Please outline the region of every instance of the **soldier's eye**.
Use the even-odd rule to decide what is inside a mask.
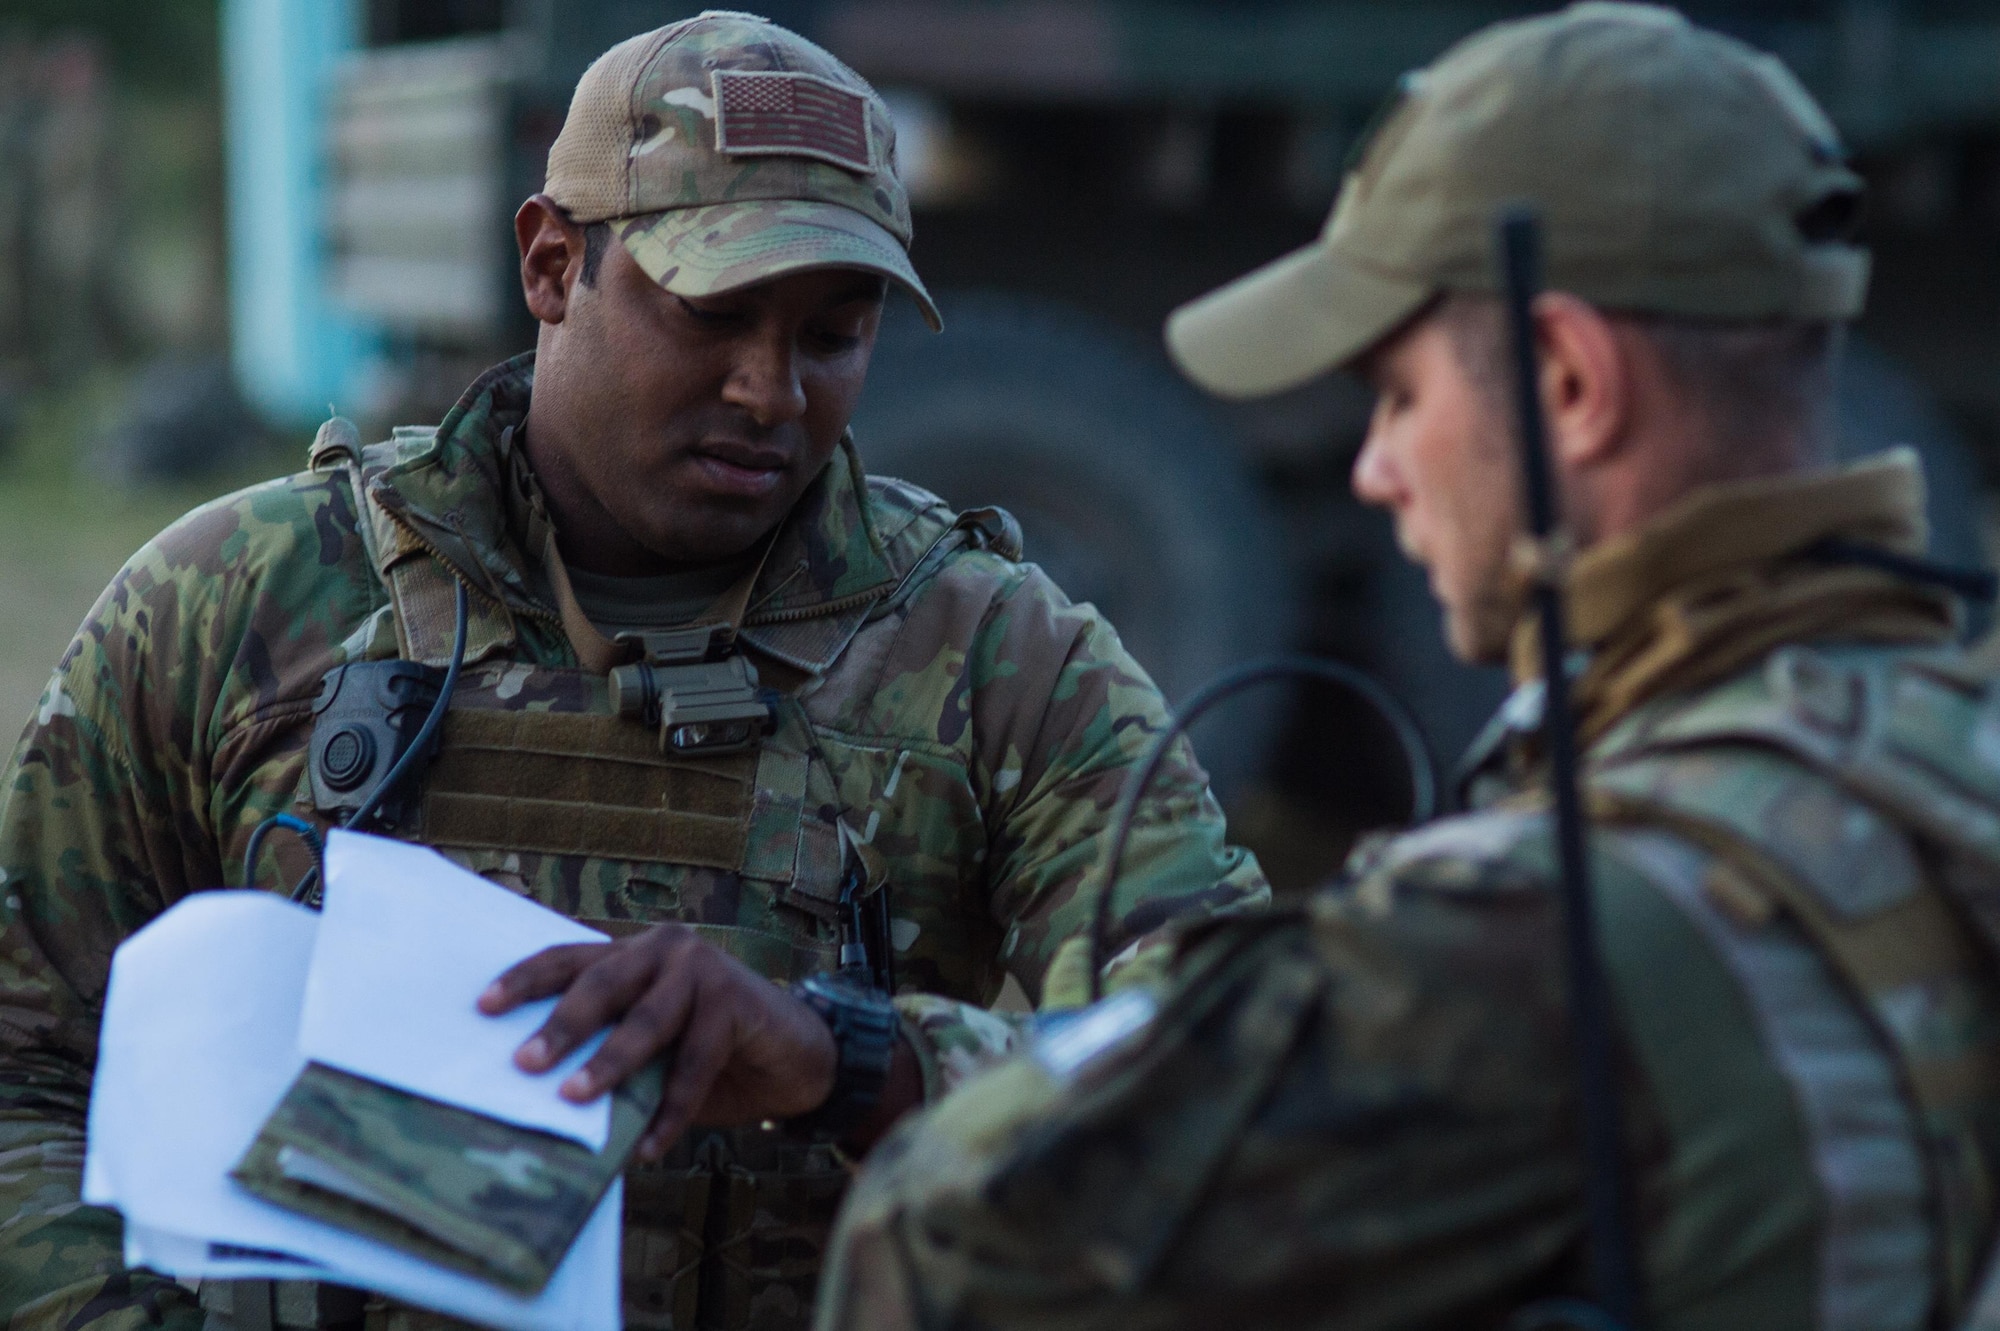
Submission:
[[[821,354],[830,355],[842,354],[859,346],[861,338],[858,330],[844,330],[836,328],[808,329],[806,336],[807,343]]]
[[[708,327],[726,327],[740,320],[742,316],[740,311],[726,307],[717,308],[698,305],[684,297],[676,295],[675,299],[684,312],[696,323]]]

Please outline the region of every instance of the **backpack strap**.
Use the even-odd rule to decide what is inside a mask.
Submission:
[[[1791,647],[1774,652],[1761,667],[1687,701],[1644,708],[1608,734],[1592,753],[1593,766],[1606,769],[1636,758],[1734,743],[1770,747],[1829,777],[1929,842],[1979,862],[2000,891],[2000,684],[1959,649]],[[2000,909],[1982,901],[1979,914],[2000,920]]]
[[[1996,1203],[1988,1122],[2000,1095],[2000,991],[1992,942],[1913,848],[1903,820],[1785,754],[1747,747],[1735,738],[1712,745],[1682,744],[1644,760],[1629,759],[1593,777],[1589,795],[1593,817],[1606,825],[1659,829],[1706,852],[1716,864],[1703,888],[1735,918],[1753,928],[1782,915],[1800,931],[1846,989],[1895,1063],[1924,1133],[1940,1242],[1939,1285],[1948,1309],[1963,1306],[1978,1272]]]

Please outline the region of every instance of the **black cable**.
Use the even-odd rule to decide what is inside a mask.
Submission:
[[[1174,714],[1124,783],[1110,822],[1100,886],[1093,902],[1088,934],[1091,1001],[1102,998],[1102,977],[1112,905],[1139,799],[1150,785],[1173,743],[1210,707],[1253,686],[1279,678],[1311,679],[1344,685],[1368,703],[1389,724],[1403,750],[1409,770],[1412,794],[1411,824],[1422,823],[1435,815],[1439,779],[1434,759],[1411,712],[1394,694],[1365,672],[1336,660],[1305,656],[1283,656],[1251,662],[1228,671],[1195,692]]]
[[[412,742],[361,804],[340,826],[346,829],[359,829],[401,781],[433,740],[448,710],[462,667],[468,639],[469,605],[466,583],[455,580],[454,638],[451,657],[437,696]],[[244,862],[244,887],[255,886],[257,861],[269,832],[282,827],[300,836],[314,853],[315,864],[288,895],[294,903],[306,904],[311,890],[319,877],[324,844],[311,824],[291,814],[281,813],[262,820],[252,831]]]
[[[317,909],[317,903],[314,899],[314,890],[321,875],[321,866],[315,863],[301,878],[291,891],[289,898],[293,904],[304,905]]]
[[[1840,536],[1829,536],[1815,542],[1802,552],[1809,558],[1828,563],[1843,563],[1872,568],[1910,580],[1940,587],[1970,601],[1988,605],[2000,598],[2000,575],[1988,569],[1951,565]]]
[[[1565,663],[1568,651],[1560,568],[1545,561],[1533,587],[1544,683],[1542,734],[1554,807],[1569,1004],[1579,1077],[1579,1107],[1585,1150],[1589,1259],[1596,1296],[1613,1326],[1635,1327],[1639,1306],[1639,1281],[1627,1211],[1620,1088],[1612,1056],[1609,1003],[1597,939],[1576,736]],[[1542,252],[1539,221],[1531,206],[1504,208],[1495,220],[1495,244],[1509,336],[1528,528],[1547,561],[1553,557],[1558,526],[1556,492],[1546,441],[1533,306],[1541,287]]]
[[[469,608],[467,587],[463,581],[455,579],[454,640],[446,675],[435,700],[416,736],[370,793],[368,797],[342,824],[343,828],[361,830],[376,810],[426,751],[443,721],[460,673],[467,645]]]
[[[265,839],[271,831],[281,829],[292,832],[301,838],[312,852],[316,864],[322,854],[323,846],[317,830],[310,822],[289,813],[279,813],[263,820],[253,829],[245,852],[243,878],[245,887],[255,886],[257,865]]]

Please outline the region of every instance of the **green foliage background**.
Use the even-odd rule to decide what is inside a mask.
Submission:
[[[71,633],[103,585],[131,551],[180,512],[212,494],[255,478],[249,474],[219,477],[199,485],[126,489],[110,485],[89,466],[90,450],[125,410],[130,371],[161,348],[129,341],[107,348],[107,359],[33,384],[7,406],[5,439],[0,441],[0,703],[0,757],[5,755]],[[99,47],[109,74],[120,245],[141,265],[198,262],[209,283],[218,280],[220,239],[219,0],[0,0],[0,41],[82,35]],[[218,345],[222,329],[211,327],[190,351]]]

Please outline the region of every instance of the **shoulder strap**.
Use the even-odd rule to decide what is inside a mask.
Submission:
[[[1652,756],[1732,744],[1752,744],[1776,749],[1838,783],[1930,842],[1975,859],[2000,888],[2000,685],[1986,672],[1970,670],[1964,652],[1791,646],[1773,653],[1761,668],[1683,702],[1643,710],[1608,735],[1591,756],[1600,770]]]
[[[1019,522],[1006,510],[993,505],[961,511],[904,574],[890,593],[874,606],[869,615],[870,620],[885,617],[907,603],[940,570],[952,555],[967,549],[988,550],[1009,561],[1018,561],[1023,555],[1023,537]]]
[[[365,496],[366,491],[362,470],[363,449],[357,427],[350,419],[333,415],[319,427],[309,453],[308,464],[312,471],[342,471],[347,477],[354,506],[357,529],[371,567],[380,568],[372,519]]]
[[[454,634],[455,574],[421,537],[385,510],[371,491],[371,480],[394,462],[407,441],[429,437],[429,432],[399,426],[394,438],[364,447],[352,421],[333,416],[318,429],[308,462],[314,471],[343,471],[354,497],[357,525],[365,553],[389,596],[393,609],[399,654],[406,659],[442,666],[451,658]],[[496,595],[475,585],[465,661],[475,663],[499,649],[512,646],[518,637],[511,614]]]
[[[1980,1244],[1995,1210],[1988,1121],[2000,1095],[2000,1043],[1991,1032],[2000,1004],[1992,946],[1913,855],[1897,858],[1873,814],[1818,777],[1795,772],[1791,785],[1819,787],[1789,800],[1731,799],[1729,775],[1719,766],[1671,760],[1664,764],[1635,764],[1591,787],[1592,816],[1604,825],[1655,828],[1702,849],[1716,862],[1704,888],[1732,915],[1752,927],[1781,914],[1791,920],[1837,976],[1896,1063],[1925,1132],[1932,1187],[1940,1222],[1941,1286],[1949,1307],[1961,1307],[1983,1262]],[[1856,840],[1844,874],[1840,846],[1815,845],[1843,823]],[[1788,785],[1781,771],[1753,770],[1750,779],[1766,787]],[[1646,767],[1696,766],[1683,783]],[[1752,769],[1787,766],[1774,757]]]

